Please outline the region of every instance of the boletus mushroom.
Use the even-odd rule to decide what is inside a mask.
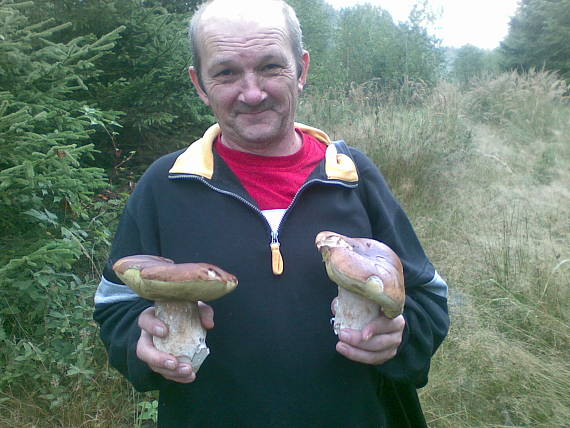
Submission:
[[[394,318],[402,313],[405,297],[403,270],[399,257],[386,245],[373,239],[365,238],[351,238],[329,231],[323,231],[316,236],[316,245],[323,258],[329,278],[338,285],[338,296],[335,302],[334,330],[337,335],[341,329],[346,328],[360,330],[383,311],[387,317]]]
[[[196,373],[209,353],[205,340],[206,332],[201,323],[197,301],[215,300],[234,290],[238,282],[236,277],[211,264],[201,263],[185,263],[177,264],[166,258],[148,255],[135,255],[122,258],[113,264],[113,269],[120,279],[141,297],[155,301],[155,315],[168,326],[169,332],[165,338],[154,337],[154,343],[157,349],[175,356],[181,362],[190,363]]]

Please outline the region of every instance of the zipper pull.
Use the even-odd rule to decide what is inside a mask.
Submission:
[[[280,244],[277,238],[276,234],[272,236],[272,241],[270,245],[271,249],[272,257],[272,268],[274,275],[281,275],[283,272],[283,260],[282,256],[280,252]]]

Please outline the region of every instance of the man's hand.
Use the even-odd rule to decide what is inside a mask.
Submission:
[[[175,357],[169,354],[158,351],[154,345],[153,340],[153,336],[164,337],[168,336],[168,328],[162,321],[155,316],[155,307],[150,307],[141,313],[138,319],[138,324],[141,329],[141,335],[137,344],[137,355],[139,359],[148,364],[151,369],[160,374],[167,379],[181,383],[190,383],[194,381],[196,376],[190,364],[186,363],[179,363]],[[208,330],[214,327],[213,310],[210,306],[202,302],[198,302],[201,321],[204,328]]]
[[[401,315],[393,319],[388,318],[382,314],[374,319],[360,331],[348,329],[342,329],[339,333],[339,341],[336,346],[336,350],[345,357],[357,362],[375,365],[380,365],[393,358],[396,354],[398,348],[402,341],[403,333],[405,326],[405,318]]]

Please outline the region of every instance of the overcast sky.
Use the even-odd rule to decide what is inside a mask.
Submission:
[[[441,39],[444,46],[460,47],[466,44],[471,44],[480,48],[491,49],[496,48],[508,33],[508,23],[515,12],[518,4],[518,0],[428,0],[432,8],[439,18],[431,32]],[[396,22],[406,20],[415,0],[325,0],[337,9],[354,5],[358,3],[370,3],[379,6],[388,11]]]

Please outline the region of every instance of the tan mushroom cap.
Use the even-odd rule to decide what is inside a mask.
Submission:
[[[330,279],[338,285],[364,297],[376,303],[381,306],[386,316],[394,318],[402,313],[405,299],[403,268],[400,260],[396,253],[383,243],[369,238],[350,238],[334,232],[324,231],[318,234],[316,238],[316,245],[322,256]]]
[[[213,265],[204,263],[186,263],[176,264],[172,260],[158,256],[144,255],[136,255],[123,258],[114,263],[113,269],[121,280],[143,298],[156,301],[209,301],[222,297],[236,288],[238,281],[236,277]]]

